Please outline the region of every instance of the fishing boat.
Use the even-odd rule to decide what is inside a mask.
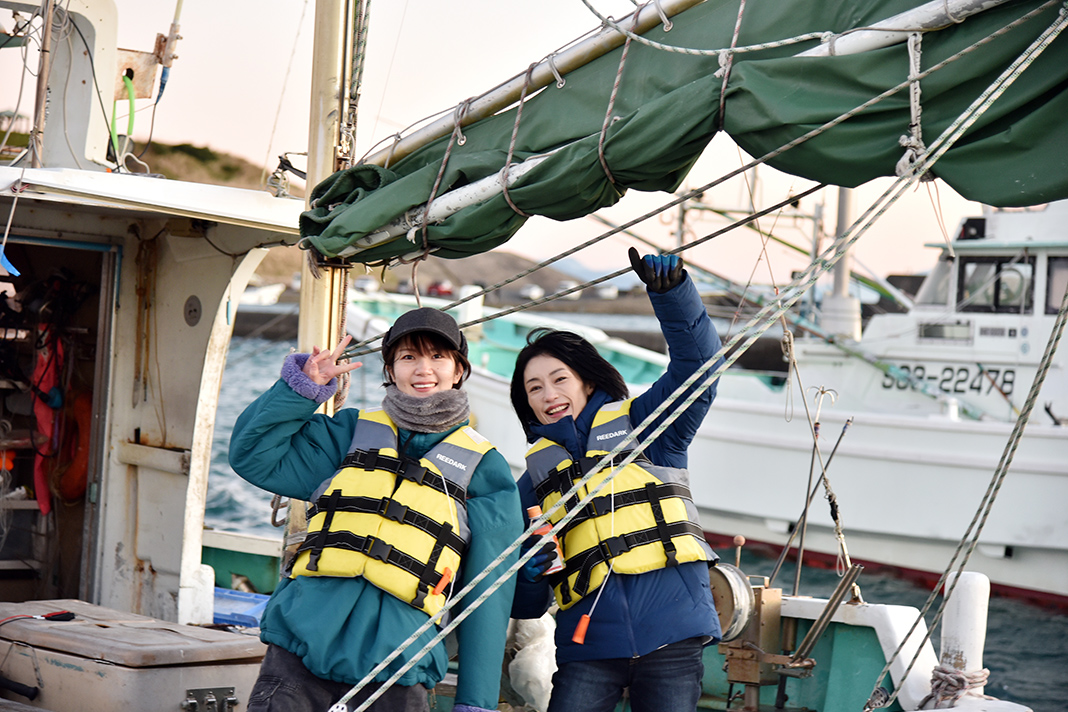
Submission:
[[[383,225],[408,209],[374,211],[369,239],[333,228],[348,177],[361,195],[368,172],[409,193],[378,166],[404,157],[430,193],[441,162],[397,144],[375,161],[356,162],[349,142],[356,95],[347,83],[358,78],[359,37],[366,28],[366,3],[316,2],[317,49],[308,176],[318,186],[312,212],[302,202],[257,192],[169,181],[125,171],[130,146],[96,109],[101,101],[153,97],[157,69],[173,62],[179,18],[148,53],[128,53],[115,49],[115,7],[107,0],[73,0],[62,8],[52,1],[0,42],[5,47],[23,44],[32,29],[43,47],[30,151],[0,169],[0,212],[7,217],[2,251],[18,303],[4,312],[5,398],[4,470],[11,477],[2,509],[27,521],[28,539],[7,538],[0,639],[8,643],[0,695],[5,709],[99,710],[115,708],[243,709],[264,649],[255,636],[211,627],[220,619],[219,602],[243,599],[236,591],[220,596],[238,575],[269,592],[283,541],[203,530],[203,510],[218,392],[236,303],[268,246],[296,244],[299,224],[314,255],[327,256],[301,275],[301,344],[336,343],[347,264],[400,257],[421,241],[412,224]],[[860,600],[853,568],[829,600],[787,597],[724,566],[715,587],[734,643],[708,652],[710,670],[728,661],[728,673],[705,689],[710,708],[756,709],[770,695],[794,708],[845,710],[860,704],[914,710],[942,689],[930,681],[937,664],[970,676],[981,668],[981,634],[985,603],[981,578],[965,602],[960,623],[944,622],[942,660],[937,659],[917,612]],[[724,3],[662,3],[639,12],[625,26],[648,35],[689,4],[717,21],[739,9]],[[523,224],[498,191],[481,218],[494,226],[481,246],[504,240]],[[581,67],[550,58],[537,74],[567,76],[568,97],[582,96]],[[958,709],[1018,710],[1021,706],[974,696],[983,683],[971,679]],[[678,181],[693,157],[678,154],[661,179],[618,175],[653,188]],[[701,149],[708,118],[677,122],[692,137],[665,136],[666,142]],[[479,249],[454,242],[449,251],[440,249],[441,224],[429,225],[422,247],[455,258]],[[604,52],[619,52],[631,30],[609,27],[603,32]],[[836,680],[864,656],[864,680],[847,689]],[[696,70],[708,85],[727,86],[710,68],[719,62],[708,54]],[[479,172],[466,167],[442,178],[450,188]],[[699,18],[676,16],[674,26],[701,35]],[[458,152],[457,168],[476,154],[483,135]],[[0,7],[34,13],[38,7],[16,0],[0,0]],[[868,15],[888,16],[909,2],[869,8]],[[293,503],[291,535],[299,540],[300,503]],[[812,23],[842,31],[838,20],[812,18]],[[617,141],[605,152],[591,147],[614,165]],[[595,189],[596,200],[612,202],[619,195]],[[551,125],[546,140],[561,148],[563,141]],[[523,184],[515,183],[510,195],[524,203]],[[534,155],[525,130],[521,154]],[[474,120],[485,107],[456,114]],[[573,204],[555,210],[558,218],[577,209]],[[570,198],[584,192],[559,184]],[[553,168],[545,158],[527,168]],[[602,52],[601,68],[616,61]],[[254,624],[253,605],[241,609]],[[346,244],[332,250],[331,236]]]

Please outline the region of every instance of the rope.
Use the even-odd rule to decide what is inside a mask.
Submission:
[[[346,98],[345,113],[340,122],[337,151],[337,162],[342,169],[351,167],[353,163],[358,115],[358,106],[361,93],[363,72],[366,58],[367,33],[370,15],[370,0],[355,0],[347,10],[345,20],[350,29],[353,43],[347,48],[350,61],[348,68],[349,85]]]
[[[740,0],[738,13],[729,51],[719,54],[720,69],[715,76],[722,77],[722,81],[719,102],[719,130],[723,130],[724,124],[725,102],[727,86],[733,64],[734,51],[736,47],[740,32],[740,28],[746,0]]]
[[[633,448],[604,478],[555,524],[547,535],[557,534],[583,507],[611,483],[616,473],[630,463],[722,375],[768,328],[785,314],[821,276],[830,270],[855,243],[918,178],[917,176],[901,177],[848,229],[834,239],[830,246],[793,280],[784,291],[785,298],[762,308],[738,335],[734,336],[688,378],[621,441],[595,465],[540,517],[533,521],[527,531],[509,546],[436,614],[417,629],[331,708],[331,712],[347,712],[347,702],[429,629],[504,561],[529,536],[570,500],[576,497],[579,490],[626,449]],[[362,712],[421,658],[436,645],[537,552],[533,547],[523,554],[472,603],[444,627],[410,660],[381,685],[355,712]],[[938,153],[925,159],[929,163],[936,161],[960,135],[963,131],[944,140]],[[642,441],[637,438],[662,415],[664,420]],[[666,410],[693,387],[693,390],[674,411],[665,415]],[[734,348],[751,331],[751,335],[738,350]],[[718,367],[706,376],[717,362]]]
[[[964,18],[959,18],[953,15],[950,9],[949,4],[949,0],[943,0],[943,9],[944,13],[953,23],[958,24],[962,23],[964,20]]]
[[[747,324],[741,333],[733,337],[700,367],[639,425],[538,519],[533,522],[527,532],[509,546],[434,616],[421,626],[332,708],[332,712],[347,710],[345,703],[402,653],[439,619],[442,614],[457,604],[521,545],[522,540],[545,522],[618,455],[633,444],[633,449],[618,465],[553,526],[549,534],[557,534],[582,508],[613,480],[614,474],[631,462],[709,387],[776,321],[782,317],[822,275],[829,271],[856,242],[905,192],[915,181],[949,149],[1037,55],[1032,49],[1038,47],[1044,49],[1064,26],[1063,10],[1061,16],[1012,67],[979,98],[933,142],[934,152],[923,156],[919,172],[911,176],[898,178],[853,225],[832,241],[831,245],[787,286],[780,301],[763,307]],[[532,549],[526,552],[470,605],[445,627],[411,660],[394,673],[356,712],[362,712],[386,689],[398,679],[509,578],[536,552]],[[1068,289],[1057,322],[1023,415],[1029,415],[1052,358],[1052,349],[1060,338],[1068,308]],[[694,391],[640,443],[637,438],[692,386]],[[745,333],[750,335],[741,348],[734,349]],[[710,375],[704,376],[716,363],[720,364]],[[1016,433],[1023,428],[1018,420]],[[706,379],[695,387],[700,378]]]
[[[881,690],[881,684],[890,667],[899,655],[906,642],[924,618],[962,551],[967,547],[956,569],[957,576],[946,593],[930,627],[917,648],[916,653],[901,678],[903,682],[916,663],[923,645],[929,640],[934,628],[941,619],[946,604],[950,599],[959,579],[960,575],[974,551],[998,493],[1004,481],[1040,390],[1051,365],[1053,356],[1063,333],[1068,314],[1068,289],[1066,289],[1058,314],[1034,381],[1020,415],[1015,424],[1005,449],[977,511],[956,549],[952,558],[932,591],[914,623],[886,664],[874,687]],[[900,691],[899,686],[882,706],[889,706],[896,698]],[[874,708],[869,700],[866,711]]]
[[[550,69],[556,80],[556,85],[558,89],[562,89],[566,85],[566,81],[561,74],[555,63],[556,52],[548,56],[547,60]]]
[[[899,144],[907,150],[896,165],[895,170],[896,175],[905,175],[915,170],[917,158],[927,150],[923,143],[921,118],[922,108],[920,99],[921,95],[920,83],[916,78],[921,72],[922,33],[914,32],[909,35],[907,44],[909,55],[909,72],[910,108],[911,118],[909,126],[909,134],[900,137]],[[933,176],[927,175],[925,180],[933,180]]]
[[[424,258],[429,253],[428,240],[428,234],[429,224],[428,217],[432,203],[436,196],[445,172],[454,145],[464,146],[466,139],[462,132],[462,121],[468,110],[472,99],[467,99],[457,105],[454,111],[454,125],[429,197],[425,205],[422,228],[422,246]],[[413,234],[409,231],[409,237],[414,243]]]
[[[26,189],[26,184],[22,182],[26,171],[26,166],[23,166],[18,180],[13,183],[10,189],[14,194],[11,206],[0,245],[0,256],[5,253],[13,218],[20,194]],[[14,122],[14,117],[11,121]]]
[[[889,670],[913,632],[922,620],[966,545],[967,549],[957,569],[958,574],[962,572],[979,540],[979,536],[1006,475],[1024,428],[1027,422],[1061,336],[1068,311],[1068,288],[1065,295],[1032,387],[980,506],[960,542],[954,554],[913,625],[885,665],[873,687],[878,689]],[[954,142],[974,122],[985,108],[992,104],[1065,28],[1068,23],[1068,13],[1062,5],[1057,18],[973,103],[939,138],[936,144],[949,134]],[[936,614],[934,622],[925,635],[900,680],[905,680],[917,661],[922,647],[930,638],[934,625],[940,620],[946,604],[957,584],[958,576],[952,584]],[[928,166],[949,148],[945,145],[939,148],[935,156],[923,159]],[[900,692],[899,685],[885,704],[892,704]],[[873,709],[874,693],[865,709]],[[971,533],[975,527],[974,538]],[[962,120],[965,115],[970,119]]]
[[[464,304],[472,298],[501,288],[625,229],[660,212],[654,211],[636,219],[625,225],[614,228],[604,235],[599,236],[533,266],[515,275],[470,296],[457,300],[440,308],[443,312]],[[460,324],[461,329],[469,327],[544,304],[627,273],[632,269],[627,267],[557,293],[513,307],[498,311],[485,317]],[[820,184],[733,223],[684,246],[663,253],[676,254],[701,244],[770,213],[776,211],[825,187]],[[375,352],[380,348],[363,348],[384,336],[384,332],[350,345],[341,356],[345,358],[353,358]],[[698,188],[673,201],[672,206],[688,199],[704,189]]]
[[[610,183],[615,185],[617,181],[608,166],[604,154],[604,144],[608,128],[612,121],[612,113],[617,96],[624,69],[631,45],[631,39],[629,35],[624,43],[616,74],[598,141],[598,158],[604,172]],[[633,15],[635,28],[640,13],[636,11]]]
[[[722,373],[805,293],[821,275],[830,270],[849,249],[915,181],[949,149],[1037,55],[1029,49],[1028,58],[1018,60],[1007,72],[1009,76],[987,90],[934,143],[935,151],[924,155],[918,172],[908,177],[901,177],[848,229],[834,239],[831,245],[791,282],[783,293],[785,298],[762,308],[745,327],[695,372],[622,441],[584,476],[518,539],[508,547],[435,615],[429,619],[331,708],[331,712],[346,712],[348,700],[383,670],[504,561],[530,535],[627,447],[634,443],[635,447],[618,465],[553,526],[549,534],[556,534],[576,515],[581,508],[611,482],[617,472],[631,462],[709,387],[716,382]],[[536,552],[531,548],[513,564],[470,605],[448,624],[355,711],[362,712],[510,577]],[[1029,414],[1051,360],[1051,349],[1060,338],[1068,308],[1068,289],[1051,341],[1021,418]],[[679,398],[710,370],[717,363],[721,364],[640,444],[637,438]],[[1063,28],[1063,10],[1060,18],[1039,40],[1042,50]],[[751,330],[753,334],[731,356],[724,358]],[[1019,420],[1014,435],[1023,429]]]
[[[935,700],[934,709],[956,706],[957,701],[970,690],[983,687],[989,678],[989,670],[985,668],[973,672],[967,673],[948,666],[938,665],[932,670],[932,691],[918,704],[918,709],[924,709],[930,701]],[[994,699],[988,696],[983,695],[984,699]]]
[[[531,64],[528,68],[524,78],[524,82],[519,100],[505,164],[501,172],[502,192],[509,206],[518,214],[528,219],[531,215],[519,209],[515,204],[510,196],[508,184],[508,174],[511,168],[518,131],[527,94],[530,85],[535,64]]]
[[[629,39],[638,42],[651,48],[673,53],[695,56],[716,56],[722,53],[731,52],[752,52],[792,45],[813,40],[827,41],[833,35],[830,31],[808,33],[775,41],[725,49],[700,49],[688,48],[670,45],[650,40],[622,27],[610,17],[603,15],[587,0],[582,0],[583,4],[606,26],[624,35]],[[670,26],[665,26],[665,31],[670,30]],[[857,28],[857,31],[869,28]]]
[[[669,32],[673,29],[673,24],[667,15],[662,5],[661,0],[653,0],[655,8],[656,9],[662,25],[665,32]]]
[[[795,526],[789,535],[768,579],[770,586],[776,578],[784,562],[790,547],[800,528]],[[854,421],[851,416],[846,421],[827,460],[825,470],[829,467],[835,456],[839,446],[844,438],[845,434]],[[801,514],[798,519],[799,524],[807,518],[807,512],[821,484],[823,479],[810,489]],[[854,596],[860,601],[859,587],[854,585]]]
[[[308,5],[308,0],[304,0],[291,52],[283,78],[279,101],[267,144],[260,180],[260,184],[271,185],[266,182],[267,176],[267,168],[282,109],[284,105],[285,92],[293,65]]]
[[[345,269],[340,271],[341,286],[338,299],[337,308],[339,316],[338,332],[343,335],[347,332],[347,311],[346,306],[349,288],[349,270]],[[342,408],[347,398],[351,382],[351,372],[345,372],[337,377],[337,389],[333,398],[333,409],[335,413]]]
[[[686,193],[645,214],[620,225],[575,247],[551,257],[512,277],[443,306],[441,310],[448,310],[503,287],[614,235],[626,230],[701,194],[833,128],[907,87],[911,81],[905,80],[826,123],[724,175]],[[995,39],[1032,19],[1045,10],[1064,0],[1049,0],[1040,6],[917,75],[916,80],[921,80],[979,49]],[[353,356],[362,355],[373,351],[356,352],[384,335],[379,334],[347,347],[346,354]],[[569,290],[533,303],[539,305],[576,290]],[[522,309],[517,308],[498,314],[502,316]]]
[[[812,462],[819,462],[821,476],[815,487],[823,486],[830,509],[838,551],[836,559],[836,573],[841,578],[851,566],[851,562],[846,543],[836,496],[831,487],[827,473],[830,462],[830,458],[825,462],[818,444],[822,400],[825,395],[831,395],[833,401],[837,396],[836,392],[817,387],[817,411],[813,417],[806,398],[801,398],[813,443]],[[795,530],[800,529],[800,537],[798,547],[798,561],[795,579],[794,595],[799,595],[801,563],[804,550],[804,539],[807,528],[809,506],[815,490],[812,486],[811,477],[812,465],[810,465],[810,478],[805,490],[810,493]],[[784,328],[783,350],[789,361],[790,372],[796,374],[799,392],[805,393],[794,352],[792,334]],[[842,435],[852,422],[851,417],[843,429]],[[854,586],[855,592],[859,593],[859,587]],[[789,548],[789,540],[783,553]],[[790,542],[794,538],[791,533]]]

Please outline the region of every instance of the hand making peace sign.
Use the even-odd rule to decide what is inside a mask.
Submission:
[[[305,363],[303,371],[311,380],[320,385],[324,385],[330,382],[333,378],[361,367],[363,362],[338,363],[339,358],[352,338],[347,333],[334,350],[327,350],[321,349],[317,346],[312,346],[312,353]]]

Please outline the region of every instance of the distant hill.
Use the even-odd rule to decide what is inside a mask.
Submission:
[[[146,147],[136,144],[132,152],[137,158],[148,166],[147,170],[132,159],[127,160],[128,168],[133,172],[158,174],[170,179],[250,189],[262,189],[264,185],[264,173],[263,168],[232,154],[186,143],[177,145],[154,142]],[[26,147],[28,139],[27,134],[12,132],[6,146],[17,149]],[[300,196],[304,194],[302,186],[291,186],[290,193]]]
[[[173,145],[153,142],[139,159],[150,166],[150,171],[172,179],[250,189],[263,189],[264,169],[240,157],[206,147],[200,147],[189,144]],[[301,187],[291,186],[290,191],[293,195],[304,195]],[[130,168],[135,168],[134,161],[129,161]]]

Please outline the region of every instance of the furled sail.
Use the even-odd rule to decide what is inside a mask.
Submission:
[[[796,56],[820,44],[819,33],[846,34],[922,4],[917,0],[749,0],[739,23],[739,0],[706,0],[673,18],[670,32],[659,25],[642,36],[673,47],[717,49],[767,44],[813,32],[810,40],[732,54],[728,72],[721,71],[721,57],[673,52],[632,42],[568,73],[564,85],[551,84],[517,105],[462,128],[463,142],[446,135],[384,166],[363,163],[337,173],[313,189],[313,207],[302,215],[299,228],[306,242],[325,255],[369,264],[429,249],[443,258],[459,258],[491,249],[509,239],[532,214],[566,221],[616,203],[627,190],[674,191],[717,131],[724,130],[751,155],[762,156],[907,81],[916,58],[924,70],[989,37],[978,49],[919,80],[920,100],[911,104],[909,86],[767,162],[777,169],[820,182],[853,187],[878,177],[893,176],[919,105],[919,134],[926,143],[933,140],[1055,21],[1064,4],[1028,0],[1009,2],[927,32],[911,51],[905,42],[848,56]],[[996,206],[1031,205],[1068,197],[1068,37],[1058,35],[1022,75],[936,164],[932,172],[967,198]],[[430,199],[502,172],[511,149],[511,166],[550,153],[516,180],[505,194],[498,192],[421,228],[396,229],[387,236],[382,227],[409,212],[416,215]],[[1036,9],[1034,16],[1003,32],[997,32]],[[608,106],[613,108],[602,137]]]

